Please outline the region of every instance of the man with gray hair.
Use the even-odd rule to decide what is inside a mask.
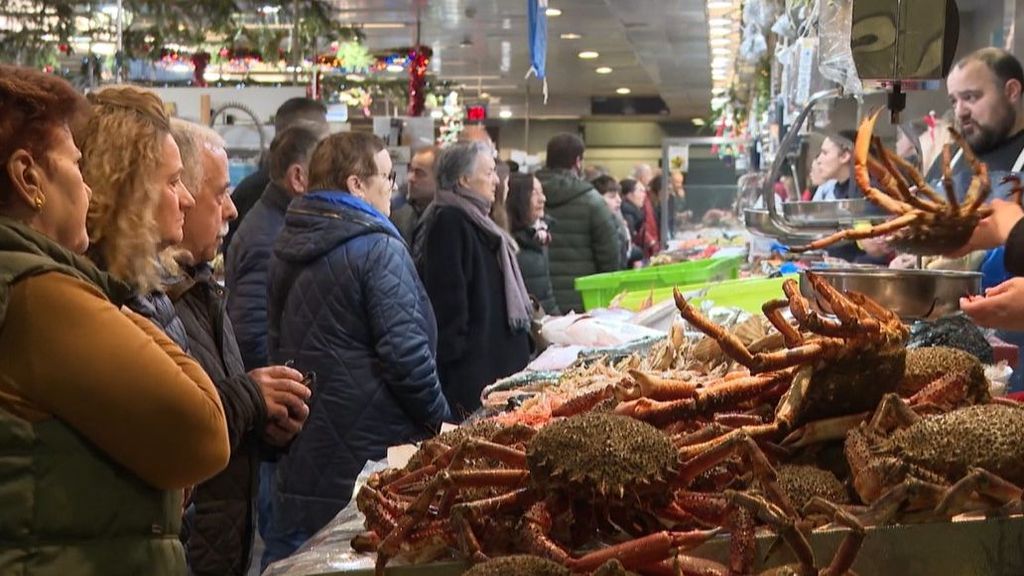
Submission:
[[[195,487],[185,513],[182,533],[191,575],[244,575],[249,567],[254,529],[258,455],[265,445],[283,447],[299,432],[308,413],[309,390],[302,383],[302,374],[285,366],[260,367],[246,374],[230,320],[226,313],[223,291],[214,279],[211,263],[227,230],[227,223],[238,214],[231,199],[224,139],[208,128],[176,119],[172,121],[172,134],[181,151],[184,168],[183,182],[195,200],[195,206],[186,214],[182,240],[175,255],[181,274],[164,286],[185,328],[191,352],[215,384],[225,412],[232,455],[226,469]]]
[[[515,241],[489,215],[496,196],[498,177],[491,148],[485,141],[456,143],[441,151],[437,164],[438,191],[434,203],[425,215],[414,248],[415,261],[434,310],[439,330],[437,366],[442,388],[456,418],[461,420],[481,406],[480,393],[486,385],[523,369],[530,359],[529,330],[532,308],[517,260]]]

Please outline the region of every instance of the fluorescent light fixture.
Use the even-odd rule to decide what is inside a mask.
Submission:
[[[557,17],[562,15],[562,11],[558,8],[548,7],[545,12],[546,16],[551,17]]]
[[[512,117],[512,113],[511,110],[507,109],[502,109],[499,113],[499,117],[503,119],[508,119]]]
[[[431,118],[436,119],[442,119],[444,114],[443,111],[434,109],[436,110],[432,110],[430,114]]]
[[[712,46],[727,46],[733,43],[729,38],[711,38],[708,43]]]
[[[482,92],[479,94],[479,98],[484,99],[488,99],[492,96],[487,92]]]
[[[730,0],[712,0],[707,3],[707,8],[710,10],[719,10],[730,9],[735,7],[734,2]]]
[[[733,24],[733,20],[730,18],[710,18],[708,21],[709,26],[715,27],[718,26],[730,26]]]
[[[706,121],[702,118],[693,118],[691,123],[695,126],[701,127],[706,125]]]
[[[718,56],[731,56],[732,52],[730,49],[721,47],[716,47],[711,50],[711,54]]]
[[[376,22],[374,23],[365,23],[361,25],[361,28],[366,29],[399,29],[407,27],[407,23],[397,22]]]
[[[583,37],[579,34],[575,33],[562,33],[560,36],[561,39],[566,40],[576,40],[581,38]]]
[[[582,51],[577,54],[580,59],[595,59],[599,57],[599,53],[595,51]]]
[[[610,74],[614,71],[611,67],[603,66],[595,69],[595,73],[604,75],[608,74]]]
[[[618,94],[623,95],[627,95],[631,93],[631,89],[627,87],[621,87],[616,90],[617,95]]]
[[[404,69],[401,65],[395,64],[391,64],[386,67],[386,71],[388,72],[395,73],[399,73],[403,71]]]
[[[725,57],[717,57],[712,60],[711,64],[712,68],[717,68],[728,67],[732,62],[731,58]]]

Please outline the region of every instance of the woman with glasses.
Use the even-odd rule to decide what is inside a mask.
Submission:
[[[448,405],[439,385],[435,360],[437,329],[431,306],[400,233],[388,219],[394,180],[391,160],[381,139],[366,133],[335,133],[318,144],[309,163],[309,193],[291,202],[270,263],[268,315],[269,333],[268,349],[271,365],[289,362],[302,373],[316,373],[309,415],[303,430],[278,465],[263,565],[289,555],[348,504],[357,477],[367,461],[384,459],[388,447],[420,440],[437,432],[442,422],[450,418]]]

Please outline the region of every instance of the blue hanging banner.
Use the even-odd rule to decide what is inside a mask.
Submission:
[[[543,81],[543,88],[544,102],[547,103],[548,91],[546,76],[547,26],[547,19],[546,10],[548,6],[548,0],[527,0],[530,55],[531,68],[526,75],[526,79],[533,75]]]

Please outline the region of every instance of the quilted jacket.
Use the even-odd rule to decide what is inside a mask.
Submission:
[[[227,251],[225,261],[225,281],[227,289],[227,310],[234,327],[245,368],[249,370],[267,366],[267,288],[269,264],[274,242],[284,225],[284,218],[292,196],[271,181],[263,192],[262,196],[237,230],[234,240]]]
[[[552,240],[549,251],[550,276],[558,307],[564,314],[573,310],[583,312],[582,299],[575,289],[575,279],[579,277],[618,270],[621,265],[621,250],[618,224],[601,195],[588,183],[567,170],[544,169],[535,174],[542,184],[546,199],[546,211],[554,221],[551,227]]]
[[[308,421],[278,465],[270,531],[315,533],[349,502],[356,477],[367,461],[384,459],[388,447],[429,437],[451,416],[438,380],[435,362],[436,326],[432,310],[405,244],[395,227],[370,205],[344,192],[318,192],[292,200],[270,264],[269,311],[269,358],[274,365],[293,360],[295,369],[316,374]]]
[[[190,572],[195,575],[244,576],[247,572],[254,534],[254,501],[257,490],[258,451],[265,422],[266,407],[260,388],[246,373],[230,321],[225,310],[224,291],[212,278],[212,269],[205,264],[195,268],[184,266],[184,275],[166,289],[187,332],[192,355],[201,365],[217,388],[226,416],[231,455],[226,469],[195,487],[184,519],[183,534]]]
[[[514,231],[512,234],[519,248],[517,258],[528,293],[540,303],[546,313],[550,315],[558,315],[559,311],[555,300],[550,278],[547,246],[540,242],[533,227]]]

